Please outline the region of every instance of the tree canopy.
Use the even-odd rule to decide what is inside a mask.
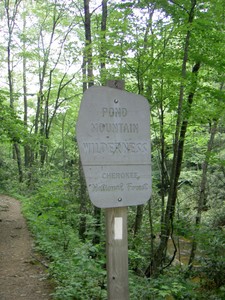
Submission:
[[[106,85],[107,79],[124,79],[126,91],[142,95],[149,101],[151,108],[151,130],[153,194],[147,205],[129,208],[129,258],[131,299],[203,299],[206,295],[210,299],[223,299],[225,295],[224,233],[225,219],[224,179],[225,171],[225,92],[224,88],[225,76],[224,46],[225,38],[225,2],[221,0],[214,1],[182,0],[140,0],[136,1],[90,0],[77,1],[71,0],[6,0],[0,2],[0,24],[3,32],[0,41],[0,64],[1,76],[0,99],[0,191],[16,194],[24,198],[24,211],[36,236],[38,248],[51,260],[50,273],[57,283],[56,299],[106,299],[104,249],[104,212],[93,207],[89,201],[80,163],[75,128],[83,92],[93,85]],[[183,245],[188,248],[188,255],[181,254]],[[204,289],[204,297],[200,293]]]

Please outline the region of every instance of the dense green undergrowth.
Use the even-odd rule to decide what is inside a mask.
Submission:
[[[49,276],[55,280],[57,286],[55,292],[55,299],[106,299],[106,290],[105,286],[106,272],[104,268],[104,260],[100,254],[101,250],[93,246],[90,241],[82,242],[78,236],[78,227],[79,215],[77,212],[77,205],[68,198],[61,182],[51,182],[55,187],[54,191],[50,191],[47,186],[40,189],[38,194],[27,199],[23,199],[23,211],[28,221],[29,226],[35,237],[36,243],[36,249],[45,255],[49,262]],[[98,255],[98,259],[92,259],[93,254]]]
[[[61,177],[52,175],[47,178],[43,178],[34,191],[29,194],[24,187],[20,186],[20,190],[16,189],[16,186],[7,182],[5,184],[14,196],[21,200],[24,214],[35,239],[35,248],[43,254],[48,261],[48,266],[49,277],[54,280],[56,286],[54,296],[55,300],[107,300],[105,244],[104,211],[101,212],[103,216],[100,244],[93,245],[93,237],[95,228],[91,205],[89,202],[86,217],[87,223],[86,238],[83,242],[79,237],[79,225],[80,219],[78,195],[75,194],[79,186],[71,190],[68,186],[69,182],[65,179],[58,179]],[[225,299],[225,287],[224,232],[220,229],[214,229],[207,218],[208,225],[199,228],[197,237],[202,255],[197,257],[199,267],[189,271],[187,266],[181,264],[173,265],[163,271],[157,278],[145,278],[144,271],[150,260],[150,243],[148,231],[148,215],[144,214],[143,225],[138,235],[134,241],[132,229],[135,213],[134,208],[129,208],[129,215],[129,287],[131,300],[159,300],[164,299],[168,300],[179,299],[202,300],[206,299],[221,300]],[[192,227],[188,225],[189,219],[184,213],[174,223],[174,230],[188,239],[191,239]],[[157,233],[157,200],[155,206],[153,200],[154,212],[154,229]]]
[[[54,281],[55,285],[54,299],[59,300],[85,300],[87,299],[106,300],[107,298],[104,234],[101,238],[102,242],[98,245],[93,245],[91,240],[93,219],[88,215],[89,226],[86,241],[81,241],[78,235],[79,214],[76,199],[71,199],[71,196],[65,192],[64,186],[64,182],[54,181],[50,181],[49,183],[39,188],[38,192],[28,197],[16,195],[22,202],[23,212],[27,220],[30,229],[35,239],[35,249],[43,254],[48,262],[48,266],[49,278]],[[223,280],[224,280],[224,263],[221,242],[218,234],[207,239],[209,243],[214,244],[217,251],[213,257],[209,250],[207,258],[203,262],[201,270],[201,277],[198,273],[187,273],[187,267],[179,265],[165,270],[161,275],[156,278],[147,278],[141,274],[137,275],[133,270],[133,265],[138,261],[142,264],[147,263],[147,259],[141,251],[135,250],[129,250],[129,287],[131,300],[189,299],[203,300],[204,299],[220,300],[224,299],[225,291]],[[220,280],[219,288],[215,288],[215,280]],[[142,248],[146,246],[143,239]],[[50,189],[50,185],[54,185],[54,189]],[[205,236],[210,234],[205,232]]]
[[[35,239],[35,248],[43,254],[48,261],[48,267],[49,277],[54,280],[56,286],[54,296],[55,300],[103,300],[107,300],[105,244],[104,224],[102,225],[101,244],[93,245],[92,241],[94,229],[94,220],[90,211],[86,214],[87,222],[86,241],[81,241],[78,231],[80,218],[78,197],[75,192],[68,189],[68,181],[57,176],[50,176],[48,179],[44,179],[29,196],[25,188],[16,189],[14,184],[10,187],[8,182],[4,183],[15,197],[21,200],[24,214]],[[188,272],[186,266],[179,265],[168,268],[158,277],[149,279],[144,276],[144,270],[149,262],[149,238],[146,234],[147,226],[147,220],[143,219],[143,226],[134,244],[132,237],[132,230],[129,229],[129,287],[131,300],[159,300],[164,299],[169,300],[176,299],[205,300],[203,299],[220,300],[225,299],[225,287],[224,282],[225,274],[224,251],[224,233],[220,230],[213,231],[208,225],[200,230],[198,239],[205,257],[198,261],[202,268]],[[175,223],[175,230],[177,226],[181,232],[190,238],[190,230],[187,225],[188,220],[184,217]],[[129,228],[133,225],[134,209],[130,208],[129,215]],[[139,270],[139,275],[134,270],[137,266]],[[157,207],[155,207],[155,216],[157,216]]]
[[[91,224],[85,243],[80,240],[78,234],[78,227],[79,217],[77,204],[66,199],[66,195],[62,196],[62,186],[55,183],[55,190],[53,191],[44,188],[44,194],[40,191],[36,195],[29,198],[23,199],[23,211],[27,219],[36,241],[36,249],[42,252],[49,261],[49,276],[54,279],[56,286],[54,297],[58,300],[66,300],[107,299],[106,275],[104,241],[104,232],[103,234],[102,243],[94,246],[91,241]],[[151,300],[170,299],[205,299],[207,294],[208,299],[222,300],[225,294],[224,285],[212,293],[212,289],[215,281],[198,278],[198,274],[187,277],[186,267],[180,266],[173,266],[158,277],[149,279],[143,276],[137,276],[131,269],[129,272],[129,279],[130,299],[147,299]],[[137,251],[129,250],[129,264],[131,268],[134,263],[137,259],[147,262],[146,257]],[[217,265],[221,270],[210,269],[210,261],[205,266],[205,271],[208,275],[214,271],[213,277],[221,272],[224,265]],[[89,215],[89,225],[93,222]],[[211,288],[206,287],[211,283]]]
[[[29,199],[23,200],[23,210],[28,220],[31,229],[35,236],[36,242],[36,249],[42,252],[49,260],[49,276],[54,279],[57,285],[55,293],[55,299],[61,300],[78,299],[82,300],[89,299],[107,299],[106,284],[106,276],[104,248],[104,240],[102,245],[93,246],[91,241],[81,242],[78,236],[77,229],[77,216],[75,213],[76,205],[70,205],[63,207],[59,205],[59,201],[55,199],[46,203],[44,199],[37,196]],[[173,271],[173,278],[169,273],[156,279],[152,280],[137,276],[130,270],[130,299],[165,299],[172,295],[178,299],[185,299],[185,294],[188,298],[191,294],[190,290],[191,282],[187,283],[177,269]]]

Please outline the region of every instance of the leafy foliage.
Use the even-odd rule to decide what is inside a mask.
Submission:
[[[0,90],[0,109],[1,113],[0,120],[0,142],[3,143],[4,141],[17,142],[22,143],[25,141],[27,133],[24,127],[23,123],[14,110],[7,104],[7,100],[8,96],[7,92]]]
[[[104,269],[104,258],[101,253],[101,249],[92,245],[91,241],[83,243],[79,240],[78,233],[78,225],[79,217],[77,199],[70,200],[70,196],[65,190],[65,181],[60,182],[51,180],[48,184],[40,188],[35,196],[24,201],[24,212],[28,219],[31,229],[36,237],[36,249],[45,254],[49,261],[49,274],[54,279],[57,284],[55,295],[56,299],[86,299],[91,297],[93,299],[105,299],[106,291],[105,287],[106,273]],[[98,256],[98,261],[92,258],[93,253]]]
[[[136,207],[129,208],[128,228],[129,232],[130,299],[224,299],[224,243],[225,209],[224,194],[225,156],[224,145],[225,139],[224,62],[225,22],[224,17],[225,5],[223,0],[211,1],[107,1],[106,29],[102,31],[102,2],[90,0],[91,34],[90,44],[86,44],[83,1],[51,1],[9,1],[8,20],[4,1],[0,3],[1,24],[4,34],[0,43],[0,69],[5,83],[0,92],[0,191],[23,195],[24,211],[36,240],[36,249],[44,253],[49,263],[49,274],[56,282],[55,299],[106,299],[106,279],[104,230],[96,232],[96,228],[104,229],[104,213],[100,213],[102,220],[95,218],[93,208],[83,188],[76,137],[75,128],[82,92],[90,81],[96,84],[105,83],[106,79],[117,78],[125,80],[127,91],[144,95],[151,105],[151,128],[153,192],[151,201],[145,205],[139,216]],[[176,132],[182,132],[179,124],[187,125],[185,135],[178,141],[184,145],[181,168],[176,188],[177,198],[169,214],[171,230],[167,245],[160,260],[160,272],[148,279],[146,270],[154,266],[165,225],[165,215],[172,179],[172,166],[174,155]],[[191,271],[187,266],[193,241],[197,243],[195,260]],[[210,150],[208,146],[213,123],[217,125],[214,142]],[[85,223],[83,240],[80,238],[79,229],[83,219]],[[207,164],[204,191],[202,185],[203,167]],[[193,73],[193,67],[202,64],[197,75]],[[205,204],[201,207],[199,199],[203,191]],[[87,62],[89,70],[93,69],[93,78],[88,78]],[[17,170],[23,173],[19,184]],[[99,243],[92,242],[97,234],[100,239]],[[92,52],[92,59],[82,54]],[[15,142],[18,147],[15,155]],[[188,48],[184,45],[188,39]],[[182,97],[182,106],[178,103]],[[190,14],[193,18],[190,23]]]

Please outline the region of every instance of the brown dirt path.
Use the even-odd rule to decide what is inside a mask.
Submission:
[[[49,295],[53,292],[50,282],[46,279],[47,274],[45,268],[35,259],[36,255],[32,249],[32,238],[27,228],[26,223],[20,211],[20,203],[16,200],[8,196],[0,195],[0,300],[17,300],[21,299],[26,300],[49,300],[53,298]]]

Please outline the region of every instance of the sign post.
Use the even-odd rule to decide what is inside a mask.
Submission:
[[[115,208],[108,208],[105,210],[106,214],[106,241],[107,275],[107,291],[109,300],[129,300],[128,270],[128,248],[127,225],[127,215],[128,207],[117,207]]]
[[[107,292],[109,300],[118,300],[122,299],[127,300],[129,299],[129,288],[128,265],[128,232],[127,227],[128,207],[126,206],[123,207],[106,208],[105,212],[106,224],[106,243],[107,275]],[[122,90],[124,90],[124,81],[108,81],[107,85],[110,87]]]
[[[148,102],[144,97],[123,91],[118,89],[120,86],[120,81],[110,81],[109,85],[117,88],[105,87],[92,87],[85,92],[81,105],[77,125],[77,139],[82,163],[88,190],[92,203],[96,206],[102,208],[106,208],[107,264],[107,278],[108,300],[129,300],[128,275],[127,209],[128,205],[138,205],[143,204],[149,200],[151,192],[150,125],[150,111]]]

